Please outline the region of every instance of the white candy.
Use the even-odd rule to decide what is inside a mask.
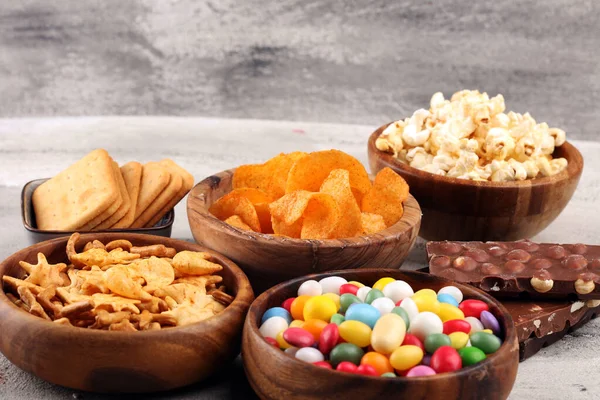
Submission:
[[[333,276],[331,277],[327,277],[320,280],[319,283],[322,289],[322,294],[329,293],[333,293],[339,295],[339,290],[342,285],[347,283],[347,280],[341,277],[337,276]]]
[[[318,296],[322,294],[322,287],[320,283],[315,280],[308,280],[301,284],[298,290],[298,296],[304,295],[313,296]]]
[[[427,336],[434,333],[443,333],[443,323],[441,319],[435,314],[431,312],[423,312],[410,319],[410,327],[409,332],[414,335],[422,341],[424,341]]]
[[[459,304],[461,303],[463,299],[463,295],[460,289],[454,286],[445,286],[438,291],[438,295],[443,294],[447,294],[453,297]]]
[[[295,357],[298,359],[312,364],[313,363],[321,361],[324,361],[324,355],[318,350],[314,348],[310,347],[304,347],[295,352]]]
[[[372,289],[373,288],[366,286],[364,286],[359,288],[356,295],[360,300],[364,302],[367,295]]]
[[[282,317],[278,316],[274,316],[269,318],[260,326],[259,331],[263,337],[267,337],[276,338],[277,334],[282,331],[288,328],[288,324],[286,320]]]
[[[411,297],[414,293],[413,289],[409,284],[401,280],[397,280],[386,285],[383,290],[383,294],[394,302],[394,304],[408,297]]]
[[[471,326],[470,334],[476,332],[480,331],[484,329],[484,327],[480,320],[474,317],[466,317],[465,319]]]
[[[381,314],[382,315],[389,314],[395,306],[395,302],[390,299],[391,298],[385,297],[381,297],[376,299],[371,303],[371,307],[372,306],[378,310]]]
[[[298,352],[299,348],[295,347],[290,347],[286,349],[285,348],[284,352],[294,357],[295,357],[296,353]]]
[[[419,313],[418,307],[412,298],[408,297],[401,301],[400,306],[402,308],[406,311],[409,317],[409,320],[412,321]]]

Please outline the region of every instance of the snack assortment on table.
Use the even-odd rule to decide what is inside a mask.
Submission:
[[[530,179],[558,174],[567,167],[567,160],[563,158],[552,158],[553,150],[565,142],[565,132],[558,128],[549,128],[546,123],[537,123],[529,113],[521,114],[510,111],[505,113],[504,97],[500,94],[490,99],[487,94],[469,90],[463,90],[453,94],[450,100],[446,100],[440,91],[432,96],[429,110],[419,109],[410,117],[390,124],[375,141],[377,149],[392,154],[400,161],[420,170],[448,177],[481,181],[510,181]]]
[[[37,316],[57,324],[113,331],[133,331],[152,330],[195,323],[211,317],[224,310],[233,300],[221,283],[223,278],[217,274],[223,267],[211,261],[209,253],[186,251],[177,251],[161,244],[139,247],[133,246],[128,240],[116,240],[105,244],[97,240],[87,243],[81,253],[76,253],[75,247],[80,234],[74,233],[67,242],[66,253],[69,263],[50,264],[43,253],[38,253],[38,263],[33,265],[21,260],[20,265],[27,275],[23,280],[6,275],[2,276],[7,295],[16,305]]]
[[[267,342],[300,360],[325,368],[365,375],[391,377],[399,376],[416,377],[455,371],[480,362],[501,347],[503,334],[502,327],[485,302],[474,299],[464,299],[461,290],[454,286],[445,286],[437,292],[430,289],[421,289],[415,293],[409,283],[391,278],[381,278],[371,288],[355,281],[349,282],[338,275],[317,280],[308,280],[300,285],[297,297],[285,300],[281,306],[268,309],[263,315],[259,330]]]
[[[352,156],[337,150],[329,150],[310,153],[297,152],[279,155],[262,164],[240,166],[234,172],[231,192],[218,199],[208,210],[214,216],[239,229],[294,238],[313,239],[347,238],[375,233],[394,225],[403,215],[403,202],[408,198],[409,188],[403,178],[388,168],[381,170],[372,183],[363,165]]]
[[[164,159],[159,162],[150,162],[143,165],[137,162],[130,162],[120,167],[104,149],[96,149],[54,177],[43,183],[34,191],[32,199],[38,229],[44,230],[76,231],[92,231],[116,229],[152,227],[187,194],[193,186],[194,180],[192,175],[170,159]]]

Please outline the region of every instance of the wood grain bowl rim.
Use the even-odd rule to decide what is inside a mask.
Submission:
[[[342,276],[355,274],[366,275],[373,273],[393,275],[404,274],[423,277],[458,287],[462,292],[465,288],[473,291],[485,298],[488,304],[492,304],[500,311],[502,327],[505,334],[501,347],[494,353],[490,355],[486,355],[486,359],[478,363],[453,372],[448,372],[430,376],[414,377],[408,377],[398,376],[392,379],[387,377],[375,376],[369,376],[347,373],[349,379],[357,379],[365,381],[376,380],[389,382],[395,380],[399,383],[412,382],[415,378],[420,382],[450,379],[464,376],[495,363],[501,352],[506,351],[511,351],[510,346],[517,344],[514,349],[517,355],[516,361],[518,365],[518,344],[514,322],[510,313],[499,301],[486,293],[472,286],[453,281],[422,272],[393,269],[382,269],[364,268],[366,269],[329,271],[325,273],[313,274],[293,279],[279,284],[262,293],[252,304],[248,311],[244,325],[244,335],[250,334],[262,339],[257,321],[263,316],[258,314],[258,310],[273,294],[290,286],[298,286],[304,281],[313,279],[318,280],[331,276]],[[315,373],[332,374],[340,374],[340,371],[324,368],[299,360],[263,340],[259,340],[261,351],[267,352],[269,356],[276,358],[278,362],[285,362],[299,368],[305,367],[314,368]],[[244,351],[245,339],[242,339],[242,358]]]
[[[538,178],[528,179],[521,181],[498,182],[488,181],[476,181],[443,176],[420,170],[403,163],[390,154],[377,149],[375,144],[376,140],[381,134],[393,122],[385,124],[376,129],[370,136],[368,142],[368,152],[369,158],[374,157],[378,158],[389,166],[393,167],[415,176],[420,179],[466,187],[479,187],[489,189],[495,189],[527,187],[549,186],[561,181],[565,181],[581,174],[583,169],[583,157],[577,148],[567,141],[560,148],[564,148],[565,156],[568,162],[567,168],[558,174],[551,176]]]
[[[187,203],[188,219],[191,219],[191,213],[196,214],[212,229],[223,229],[231,236],[250,241],[265,240],[270,244],[292,246],[305,246],[309,244],[317,248],[362,247],[366,245],[374,245],[397,241],[400,237],[419,225],[422,217],[422,211],[416,199],[410,193],[407,200],[403,201],[404,212],[400,220],[393,225],[383,230],[373,234],[347,238],[323,239],[304,239],[284,237],[251,231],[246,231],[230,225],[218,219],[208,211],[209,206],[206,194],[214,190],[221,182],[223,178],[233,176],[235,168],[219,172],[208,177],[196,184],[189,193]]]
[[[56,325],[52,322],[33,315],[15,305],[6,295],[2,282],[0,282],[0,312],[4,310],[14,316],[27,320],[31,329],[45,329],[49,328],[56,334],[75,332],[91,339],[98,338],[113,338],[117,340],[127,340],[142,337],[146,338],[163,336],[167,338],[180,334],[192,334],[197,335],[203,331],[209,331],[215,329],[220,325],[238,318],[241,310],[245,307],[244,303],[251,304],[254,299],[254,294],[247,276],[234,262],[219,253],[193,242],[152,235],[133,233],[104,232],[84,234],[80,236],[79,244],[102,236],[113,239],[125,239],[133,242],[142,239],[151,240],[158,244],[171,245],[181,243],[200,251],[209,252],[220,265],[231,271],[237,288],[236,295],[233,302],[220,313],[202,321],[187,325],[171,327],[153,331],[149,330],[133,332],[107,331],[69,326]],[[16,252],[9,256],[0,263],[0,280],[10,266],[22,259],[24,255],[36,249],[46,246],[54,246],[62,241],[66,247],[67,236],[36,243]]]

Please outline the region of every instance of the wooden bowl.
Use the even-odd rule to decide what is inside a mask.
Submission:
[[[517,240],[532,237],[547,227],[563,210],[571,198],[580,179],[583,167],[583,159],[579,151],[568,142],[557,148],[552,156],[567,158],[568,166],[566,170],[554,176],[514,182],[479,182],[436,175],[413,168],[397,160],[391,155],[376,149],[375,141],[389,124],[385,124],[369,137],[368,148],[369,164],[373,174],[384,168],[389,167],[405,178],[423,211],[423,219],[419,235],[428,240],[490,241]]]
[[[255,293],[259,293],[276,284],[291,279],[309,274],[335,270],[361,268],[399,268],[415,242],[420,225],[421,211],[415,199],[410,195],[404,204],[404,215],[396,224],[383,231],[367,236],[342,239],[316,240],[293,239],[239,230],[214,217],[208,210],[213,203],[231,190],[231,182],[234,170],[227,170],[207,178],[195,186],[190,192],[187,205],[188,217],[192,233],[197,242],[223,254],[235,261],[246,273],[254,289]]]
[[[97,392],[151,392],[167,390],[187,385],[204,379],[231,362],[239,354],[244,317],[254,297],[249,282],[243,272],[227,258],[193,243],[156,236],[136,234],[110,233],[82,235],[79,243],[83,246],[88,240],[97,239],[105,243],[117,239],[126,239],[138,246],[161,243],[178,250],[209,251],[217,262],[223,266],[222,275],[229,292],[236,297],[234,302],[221,313],[204,321],[194,324],[155,331],[127,332],[111,332],[57,325],[23,311],[11,302],[0,286],[0,351],[16,366],[52,383],[78,390]],[[65,248],[68,237],[38,243],[15,253],[0,264],[0,277],[4,275],[23,277],[23,272],[18,264],[20,260],[36,263],[37,252],[43,252],[51,263],[66,262]]]
[[[311,399],[334,398],[352,400],[381,398],[444,400],[449,399],[507,399],[515,381],[519,362],[519,346],[512,318],[505,308],[497,301],[481,291],[469,286],[456,283],[424,273],[395,270],[368,269],[370,270],[339,271],[305,277],[278,285],[259,296],[251,306],[243,328],[242,357],[246,374],[251,385],[261,399]],[[300,361],[267,343],[258,331],[261,317],[268,308],[279,306],[285,299],[295,296],[301,283],[310,279],[319,279],[336,275],[341,276],[348,280],[355,280],[371,285],[381,278],[387,276],[406,281],[416,290],[424,288],[438,289],[451,284],[460,288],[466,298],[483,300],[490,305],[490,311],[499,319],[505,334],[503,343],[499,350],[480,363],[454,372],[419,378],[392,378],[370,377],[329,370]]]

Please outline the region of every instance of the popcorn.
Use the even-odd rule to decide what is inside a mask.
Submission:
[[[549,127],[546,123],[537,123],[529,113],[521,114],[512,111],[506,112],[504,98],[500,94],[492,98],[478,91],[463,90],[453,94],[448,101],[440,91],[431,96],[429,110],[421,109],[415,111],[411,117],[397,121],[387,127],[376,141],[376,146],[379,150],[392,154],[400,161],[427,172],[461,179],[503,181],[523,180],[558,174],[567,167],[567,159],[552,159],[555,148],[564,144],[566,135],[562,129]]]

